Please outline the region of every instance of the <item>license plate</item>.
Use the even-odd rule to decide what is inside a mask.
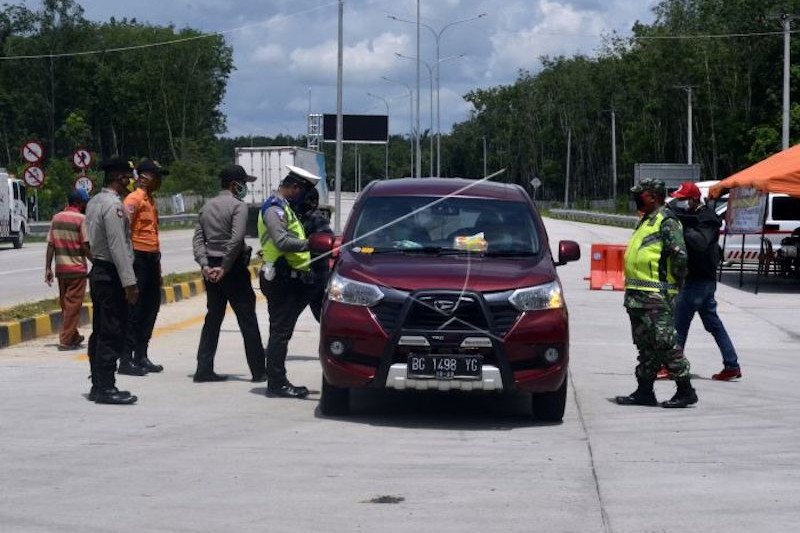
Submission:
[[[476,380],[482,379],[482,368],[483,356],[443,355],[419,355],[413,354],[408,356],[407,365],[407,378],[422,379],[436,379],[449,380],[453,379]]]

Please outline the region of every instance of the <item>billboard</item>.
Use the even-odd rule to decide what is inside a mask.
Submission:
[[[766,211],[766,203],[767,195],[762,193],[754,188],[734,188],[730,192],[726,214],[726,226],[728,234],[744,234],[761,233],[763,230],[764,219]]]
[[[388,115],[343,115],[343,142],[350,143],[385,144],[388,139]],[[336,114],[323,114],[323,138],[324,142],[336,142],[336,126],[337,118]]]

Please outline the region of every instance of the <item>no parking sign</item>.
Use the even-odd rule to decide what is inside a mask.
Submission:
[[[23,180],[27,186],[34,188],[40,188],[44,183],[46,175],[43,169],[39,166],[31,165],[25,169],[23,176]]]

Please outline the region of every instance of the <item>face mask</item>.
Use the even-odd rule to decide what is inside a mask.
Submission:
[[[235,186],[234,195],[238,200],[244,200],[248,192],[248,188],[240,182],[235,182]]]
[[[690,205],[688,200],[679,200],[675,202],[676,209],[677,208],[683,210],[689,210]]]

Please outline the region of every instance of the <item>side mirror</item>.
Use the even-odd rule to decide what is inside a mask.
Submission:
[[[333,250],[334,246],[334,235],[327,233],[313,233],[308,237],[309,249],[312,252],[319,254],[327,253]]]
[[[559,249],[557,266],[565,265],[569,262],[580,260],[581,255],[579,245],[573,241],[565,240],[559,242]]]

